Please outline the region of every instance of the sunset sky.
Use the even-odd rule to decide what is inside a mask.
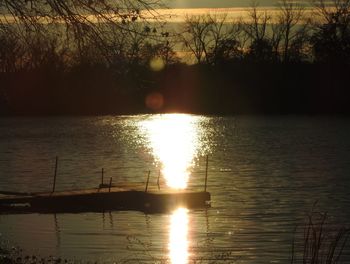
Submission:
[[[249,6],[252,2],[253,1],[247,0],[195,0],[167,0],[168,5],[173,8],[218,8],[239,7],[245,7]],[[262,6],[274,6],[279,1],[277,0],[259,0],[258,3]]]
[[[171,15],[171,22],[183,22],[187,14],[188,15],[198,15],[210,13],[217,15],[223,14],[228,15],[228,20],[234,20],[244,18],[246,13],[248,9],[252,4],[254,0],[189,0],[164,0],[164,2],[170,9],[158,9],[160,14]],[[255,0],[255,1],[261,9],[268,10],[271,14],[275,11],[278,4],[279,0]],[[306,2],[301,1],[302,4]]]

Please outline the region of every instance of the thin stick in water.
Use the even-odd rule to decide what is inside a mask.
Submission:
[[[146,183],[145,192],[149,191],[148,190],[148,186],[150,177],[150,172],[151,172],[149,169]]]
[[[52,194],[55,190],[56,182],[57,173],[58,165],[58,156],[56,156],[55,163],[54,178],[53,185]]]
[[[109,193],[111,191],[112,181],[112,177],[110,177],[109,188]]]
[[[159,171],[157,181],[158,190],[160,190],[160,175],[161,173],[159,169]]]
[[[101,186],[103,186],[104,182],[104,168],[102,168],[101,175]]]
[[[206,164],[205,179],[205,186],[204,190],[206,193],[207,189],[207,185],[208,171],[208,154],[206,157]]]

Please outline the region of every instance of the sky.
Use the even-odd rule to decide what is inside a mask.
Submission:
[[[244,18],[247,13],[248,8],[251,7],[254,0],[163,0],[166,6],[171,9],[158,9],[159,13],[172,18],[168,21],[175,22],[184,22],[186,15],[200,15],[210,13],[217,15],[223,15],[227,16],[228,21],[232,21]],[[255,1],[261,9],[266,10],[271,14],[276,11],[276,7],[277,7],[280,0],[255,0]],[[301,0],[300,3],[306,3]]]
[[[241,7],[248,7],[253,2],[250,0],[167,0],[169,7],[174,8],[220,8]],[[277,4],[278,0],[259,0],[257,1],[261,7],[269,7],[274,6]]]

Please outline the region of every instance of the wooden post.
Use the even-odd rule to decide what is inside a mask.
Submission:
[[[112,177],[110,177],[109,188],[109,193],[111,191],[112,181]]]
[[[206,193],[207,189],[207,185],[208,171],[208,154],[206,157],[206,165],[205,180],[205,186],[204,190]]]
[[[146,183],[145,192],[149,191],[148,190],[148,186],[149,182],[150,174],[151,171],[149,169]]]
[[[160,190],[160,175],[161,173],[159,169],[159,171],[157,181],[158,190]]]
[[[56,180],[57,175],[58,161],[58,156],[56,156],[55,163],[54,178],[53,185],[52,194],[55,190]]]
[[[104,168],[102,168],[101,175],[101,182],[100,186],[103,186],[104,182]]]

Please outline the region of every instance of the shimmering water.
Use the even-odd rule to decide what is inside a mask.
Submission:
[[[173,212],[147,215],[140,212],[114,212],[74,214],[58,214],[0,215],[0,225],[1,239],[20,246],[27,252],[44,256],[53,255],[74,259],[107,262],[122,260],[168,260],[172,263],[185,264],[195,259],[206,261],[223,257],[237,263],[289,263],[295,226],[301,223],[317,200],[317,210],[327,211],[334,221],[343,224],[350,224],[350,121],[344,118],[308,117],[214,117],[172,114],[168,115],[113,116],[100,117],[0,118],[0,190],[31,191],[51,191],[54,170],[55,156],[59,157],[57,189],[62,190],[95,187],[99,184],[102,167],[106,178],[113,177],[113,183],[140,183],[145,181],[147,171],[151,169],[151,184],[155,188],[157,177],[161,173],[161,188],[184,188],[198,190],[203,188],[205,169],[205,157],[209,154],[209,168],[208,189],[212,195],[212,207],[206,210],[191,210],[179,208]],[[346,253],[344,259],[350,260]]]

